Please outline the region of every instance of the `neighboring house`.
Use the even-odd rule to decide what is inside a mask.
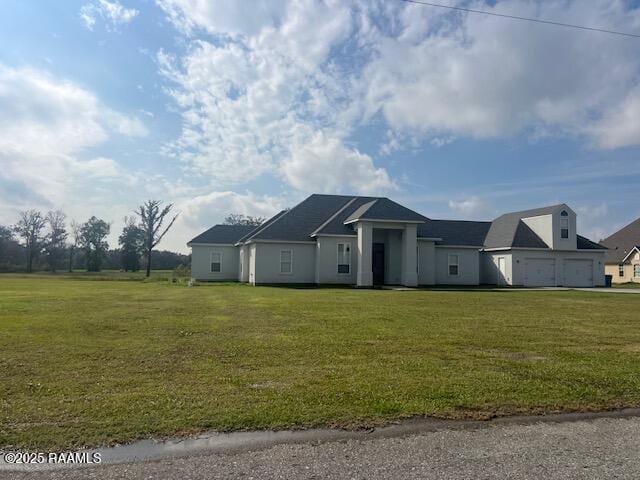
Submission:
[[[640,282],[640,218],[639,218],[599,243],[608,248],[605,257],[605,268],[606,274],[611,275],[613,283]]]
[[[535,286],[604,286],[604,262],[605,248],[576,234],[576,213],[565,204],[506,214],[491,222],[432,220],[386,198],[314,194],[290,210],[281,212],[258,227],[216,225],[187,243],[192,249],[192,276],[199,280],[237,280],[254,284],[346,284],[364,287],[381,284],[413,286],[420,285],[472,285],[485,284]]]

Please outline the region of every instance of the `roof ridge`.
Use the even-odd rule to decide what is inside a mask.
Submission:
[[[282,210],[263,223],[247,233],[236,242],[237,243],[243,242],[248,239],[260,232],[263,229],[269,226],[283,215],[287,210]]]

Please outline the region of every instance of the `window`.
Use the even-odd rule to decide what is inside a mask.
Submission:
[[[561,218],[560,220],[561,232],[561,238],[564,239],[568,239],[569,237],[569,223],[568,218]],[[567,216],[567,212],[562,210],[561,215],[561,216],[565,217]]]
[[[280,274],[292,274],[292,250],[281,250],[280,255]]]
[[[222,254],[218,252],[212,252],[211,255],[211,272],[216,273],[221,271],[222,258]]]
[[[624,266],[623,264],[619,264],[619,277],[624,277]]]
[[[568,215],[568,213],[564,210],[563,210],[560,215],[564,217],[567,217]]]
[[[454,276],[458,276],[459,272],[459,256],[456,254],[450,254],[448,257],[448,271],[449,275]]]
[[[634,267],[634,277],[636,278],[640,278],[640,264],[635,264]]]
[[[337,274],[350,274],[351,254],[350,243],[337,243]]]

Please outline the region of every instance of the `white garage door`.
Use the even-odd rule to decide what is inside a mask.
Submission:
[[[536,286],[555,286],[555,259],[525,258],[525,266],[524,285],[533,287]]]
[[[593,286],[593,260],[587,259],[564,259],[564,286],[575,287],[589,287]]]

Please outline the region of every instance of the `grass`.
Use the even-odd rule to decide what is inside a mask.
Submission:
[[[626,282],[628,283],[612,284],[613,289],[614,288],[640,288],[640,282]]]
[[[0,448],[60,449],[127,442],[138,438],[188,434],[208,429],[227,430],[317,426],[363,427],[415,415],[461,418],[555,411],[599,410],[640,405],[640,296],[567,291],[538,292],[422,291],[397,292],[381,290],[268,288],[232,284],[191,287],[163,282],[86,281],[79,278],[6,276],[0,278]]]

